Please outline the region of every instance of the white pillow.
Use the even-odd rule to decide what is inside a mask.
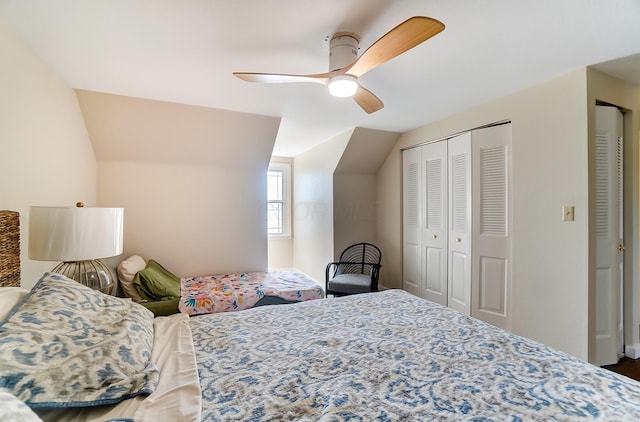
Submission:
[[[138,271],[142,270],[146,267],[146,263],[144,259],[136,254],[118,264],[117,271],[118,277],[124,293],[134,301],[139,303],[145,301],[138,293],[135,287],[132,283],[133,279]]]
[[[0,390],[0,420],[7,422],[42,422],[42,420],[25,404],[16,397],[8,392]]]
[[[0,321],[4,320],[5,317],[10,313],[14,306],[20,302],[26,295],[29,291],[23,288],[19,287],[0,287]]]

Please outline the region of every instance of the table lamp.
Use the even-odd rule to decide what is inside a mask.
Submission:
[[[45,261],[63,261],[51,271],[66,276],[84,285],[108,294],[115,294],[116,286],[116,278],[113,273],[100,259],[123,254],[123,208],[84,207],[84,203],[78,202],[75,207],[49,207],[31,206],[29,222],[29,259]]]

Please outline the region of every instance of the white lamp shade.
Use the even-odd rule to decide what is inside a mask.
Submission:
[[[29,258],[34,260],[51,261],[80,261],[104,258],[119,255],[123,250],[123,208],[77,207],[45,207],[31,206],[30,210],[29,231]]]

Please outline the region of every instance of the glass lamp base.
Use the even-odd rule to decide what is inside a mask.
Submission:
[[[97,259],[93,260],[67,262],[63,262],[57,265],[52,271],[53,272],[61,274],[78,282],[81,284],[109,295],[114,295],[116,287],[116,279],[111,270],[101,261]]]

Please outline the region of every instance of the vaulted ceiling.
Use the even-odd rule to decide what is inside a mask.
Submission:
[[[289,0],[0,0],[0,19],[11,28],[73,88],[231,110],[281,118],[274,149],[276,155],[293,156],[350,128],[359,127],[402,132],[579,68],[605,62],[600,69],[640,84],[640,1],[636,0]],[[236,71],[308,74],[328,72],[329,39],[337,31],[355,32],[360,36],[360,53],[393,27],[411,16],[428,16],[442,21],[447,27],[442,33],[364,75],[359,81],[383,101],[385,108],[368,116],[352,99],[333,98],[321,84],[263,84],[243,82],[231,74]]]

